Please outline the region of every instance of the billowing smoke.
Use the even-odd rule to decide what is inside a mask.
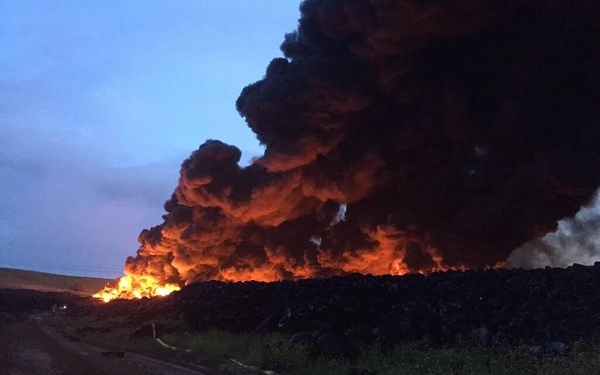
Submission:
[[[558,230],[543,237],[530,241],[516,249],[509,257],[507,261],[507,267],[529,268],[556,267],[565,267],[575,263],[591,265],[600,260],[600,192],[598,192],[594,200],[590,206],[581,209],[574,218],[561,220],[558,224]]]
[[[515,247],[556,229],[557,220],[575,214],[600,184],[600,2],[593,0],[571,1],[521,0],[307,0],[301,3],[298,30],[286,35],[281,48],[285,57],[272,60],[263,79],[244,88],[235,105],[266,150],[251,166],[239,167],[240,150],[215,140],[206,141],[182,164],[180,182],[165,207],[164,223],[142,232],[137,257],[127,259],[126,272],[133,275],[150,275],[165,281],[181,283],[197,280],[270,280],[361,272],[379,274],[467,267],[482,268],[503,263]],[[574,233],[584,230],[571,221],[563,223]]]

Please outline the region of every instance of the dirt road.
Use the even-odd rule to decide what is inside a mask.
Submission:
[[[213,375],[215,372],[197,368],[189,368],[133,353],[127,352],[111,351],[68,338],[49,325],[44,314],[14,315],[3,315],[0,319],[0,375],[111,375],[115,374],[142,375]]]

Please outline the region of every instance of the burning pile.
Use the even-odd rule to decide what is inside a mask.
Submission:
[[[153,295],[159,286],[180,286],[197,280],[268,281],[360,273],[383,274],[500,266],[516,246],[555,229],[557,220],[574,214],[600,184],[600,61],[600,3],[595,1],[487,0],[389,1],[367,0],[305,0],[301,5],[298,30],[286,35],[281,48],[285,57],[272,60],[263,79],[244,88],[235,106],[265,147],[264,155],[245,168],[238,166],[241,154],[236,147],[214,140],[207,141],[182,164],[179,184],[165,206],[164,223],[141,232],[138,254],[127,259],[125,272],[131,288],[104,291],[113,296]]]
[[[105,303],[117,298],[124,298],[131,299],[135,298],[139,299],[144,297],[165,296],[173,292],[181,289],[179,285],[168,283],[163,283],[152,276],[146,275],[135,276],[131,275],[127,275],[120,278],[114,285],[110,284],[105,287],[103,291],[98,292],[94,297],[102,299]]]

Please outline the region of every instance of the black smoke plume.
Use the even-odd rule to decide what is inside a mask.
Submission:
[[[152,275],[165,281],[182,282],[211,279],[230,280],[269,280],[361,272],[374,274],[431,270],[450,267],[488,267],[504,262],[514,247],[556,229],[557,220],[572,215],[591,198],[600,181],[600,2],[593,0],[574,1],[520,0],[304,0],[297,30],[285,36],[281,49],[285,57],[273,59],[261,80],[244,88],[235,105],[266,150],[263,156],[246,168],[239,167],[240,150],[215,140],[207,141],[182,164],[180,182],[167,204],[163,223],[141,233],[137,256],[127,260],[127,273]]]

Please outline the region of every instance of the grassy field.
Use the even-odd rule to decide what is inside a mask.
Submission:
[[[85,294],[93,294],[102,289],[109,280],[100,278],[72,276],[68,276],[32,271],[4,268],[0,268],[0,288],[8,288],[31,289],[46,291],[66,291],[77,292]]]
[[[451,374],[462,375],[531,375],[535,374],[552,375],[572,374],[577,375],[600,374],[600,343],[578,343],[562,354],[537,354],[525,346],[494,348],[475,343],[466,343],[449,347],[432,347],[424,343],[406,343],[383,350],[376,347],[366,347],[351,356],[335,356],[320,352],[313,347],[289,343],[286,337],[280,334],[247,334],[235,335],[228,332],[212,330],[198,333],[185,332],[177,322],[162,321],[162,328],[172,332],[163,334],[159,344],[152,336],[151,322],[134,328],[126,321],[117,319],[102,321],[89,316],[76,318],[63,317],[63,325],[70,334],[84,341],[121,350],[148,353],[167,359],[189,362],[217,369],[224,374],[317,375],[447,375]]]

